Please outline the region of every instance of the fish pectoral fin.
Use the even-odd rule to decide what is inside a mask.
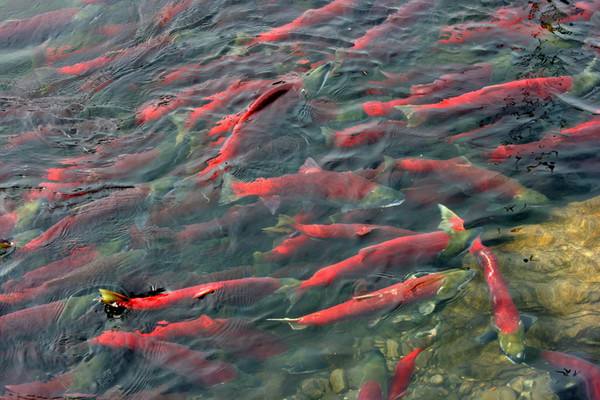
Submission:
[[[308,325],[299,324],[298,321],[300,321],[300,318],[271,318],[266,321],[284,322],[288,323],[293,330],[302,330],[308,327],[306,326]]]
[[[129,301],[129,297],[123,294],[122,294],[112,291],[105,289],[99,289],[100,294],[102,303],[110,305],[116,303],[121,302],[125,302]]]

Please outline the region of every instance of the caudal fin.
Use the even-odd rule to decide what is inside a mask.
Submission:
[[[101,302],[105,304],[111,305],[117,303],[121,303],[129,301],[129,297],[123,294],[112,291],[105,289],[99,289],[99,290],[101,297]]]
[[[269,233],[273,233],[277,234],[282,233],[290,233],[294,231],[293,227],[295,223],[294,218],[290,216],[284,214],[280,214],[276,225],[271,227],[263,228],[263,231]]]
[[[465,231],[464,224],[464,220],[455,213],[445,206],[441,204],[437,204],[440,210],[441,216],[441,221],[439,225],[439,229],[444,231],[452,235],[459,231]]]

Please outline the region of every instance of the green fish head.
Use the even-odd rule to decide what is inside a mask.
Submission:
[[[436,295],[438,300],[448,300],[457,296],[473,278],[476,274],[474,270],[460,269],[454,269],[443,272],[444,278],[443,284],[438,291]]]
[[[379,185],[374,189],[365,197],[364,197],[360,203],[361,208],[384,208],[396,206],[402,204],[404,201],[404,195],[400,192],[389,187],[381,185]]]
[[[524,361],[525,355],[525,347],[524,330],[521,325],[516,332],[507,334],[499,332],[498,336],[500,347],[503,353],[512,361],[516,363],[520,363]]]
[[[326,84],[331,71],[333,69],[333,65],[331,62],[327,62],[313,69],[305,74],[303,78],[303,90],[307,98],[313,97],[319,94]]]

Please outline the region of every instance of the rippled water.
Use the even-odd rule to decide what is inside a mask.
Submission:
[[[599,1],[543,1],[337,0],[333,1],[73,0],[0,0],[0,237],[3,256],[0,260],[0,382],[5,398],[200,399],[378,399],[403,387],[406,399],[598,399],[600,395],[600,340],[598,307],[598,208],[595,201],[557,212],[570,203],[590,200],[599,194],[600,67],[595,61],[600,48]],[[369,293],[396,284],[430,279],[436,273],[461,278],[429,293],[417,284],[399,301],[345,319],[294,331],[285,321],[348,301],[363,304],[373,300]],[[511,296],[520,317],[525,353],[511,354],[493,332],[504,333],[499,318]],[[495,269],[487,279],[469,249],[477,234],[496,256],[510,296],[498,292]],[[319,269],[338,262],[362,265],[359,273],[308,280]],[[375,245],[418,232],[435,234],[410,241],[412,248]],[[457,213],[440,232],[440,203]],[[334,318],[347,311],[337,309],[320,314]],[[421,349],[412,371],[409,358]],[[366,393],[369,381],[382,390]]]

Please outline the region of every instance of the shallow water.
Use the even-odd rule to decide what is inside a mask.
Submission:
[[[597,199],[600,190],[599,147],[600,67],[595,61],[600,48],[599,1],[480,1],[402,0],[272,1],[132,0],[0,1],[0,238],[13,242],[0,261],[0,385],[6,398],[196,399],[356,399],[368,376],[387,393],[397,362],[416,348],[422,349],[404,399],[596,399],[600,394],[599,349]],[[469,237],[442,254],[422,239],[408,256],[365,252],[362,273],[334,279],[328,287],[316,287],[299,296],[296,286],[324,266],[336,263],[398,235],[364,228],[348,237],[303,237],[285,215],[303,224],[366,224],[400,228],[420,233],[438,230],[440,203],[462,218]],[[448,296],[430,295],[341,322],[298,330],[274,319],[301,316],[427,273],[444,272],[454,268],[471,269],[476,276]],[[510,361],[496,338],[489,288],[474,257],[467,250],[476,235],[493,251],[522,321],[526,348],[524,358]],[[221,288],[195,300],[192,294],[164,308],[138,310],[101,304],[98,288],[134,297],[155,296],[203,283],[252,277],[274,277],[281,287],[241,288],[231,296]],[[143,336],[159,327],[199,320],[206,325],[160,339]],[[545,349],[576,355],[592,364],[545,363]],[[263,34],[295,20],[283,35]],[[264,183],[255,179],[283,177],[281,187]],[[256,182],[242,198],[238,182]],[[424,170],[426,159],[451,161]]]

